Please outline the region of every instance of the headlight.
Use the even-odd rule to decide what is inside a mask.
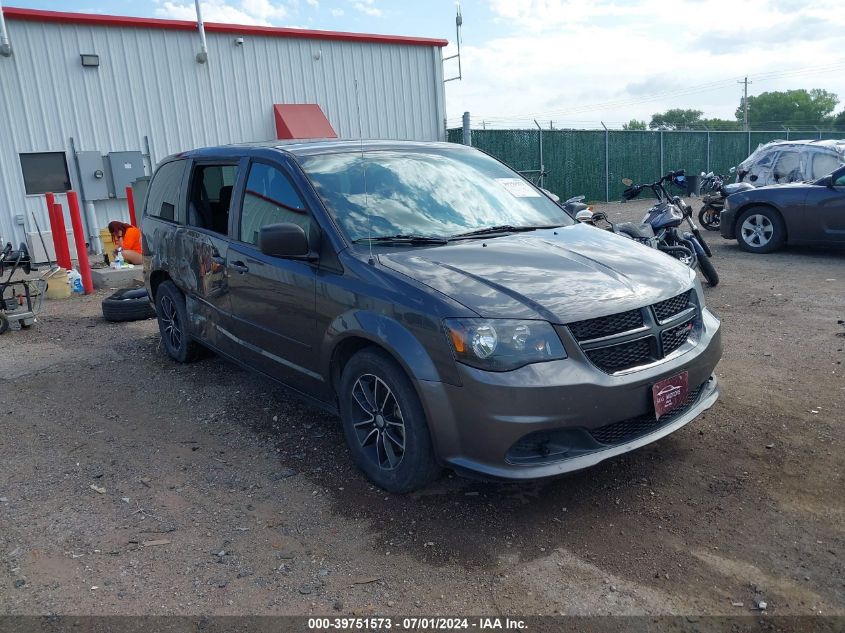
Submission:
[[[567,356],[559,337],[549,322],[528,320],[459,318],[444,320],[445,332],[458,361],[474,367],[490,371],[509,371],[528,364],[566,358]]]

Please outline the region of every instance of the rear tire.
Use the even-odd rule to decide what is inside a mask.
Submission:
[[[181,363],[188,363],[197,359],[201,347],[190,336],[188,332],[189,319],[184,296],[178,289],[173,282],[168,280],[161,283],[156,292],[156,310],[158,317],[158,322],[163,344],[169,356],[174,360]]]
[[[713,208],[706,205],[700,209],[698,216],[699,222],[706,230],[713,231],[720,231],[720,212]]]
[[[737,220],[736,229],[737,240],[740,247],[747,252],[758,253],[769,253],[781,249],[786,241],[786,231],[784,223],[779,213],[770,207],[762,206],[754,206],[745,211]]]
[[[378,486],[392,493],[406,493],[420,488],[435,480],[442,471],[436,460],[424,411],[414,388],[404,371],[392,358],[375,348],[367,348],[355,354],[343,369],[338,394],[344,433],[354,463]]]

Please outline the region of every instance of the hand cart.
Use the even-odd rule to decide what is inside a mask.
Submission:
[[[28,274],[36,269],[32,264],[31,259],[25,244],[21,244],[18,250],[13,250],[10,242],[0,253],[0,336],[8,330],[11,322],[19,321],[21,328],[28,328],[36,322],[36,315],[41,311],[47,286],[46,280],[42,278],[34,280],[22,280],[12,281],[12,277],[19,269]],[[3,277],[8,269],[8,276],[4,281]]]

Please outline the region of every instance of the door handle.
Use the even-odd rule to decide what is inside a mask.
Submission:
[[[229,268],[241,274],[247,273],[249,271],[249,267],[241,261],[236,261],[228,264],[228,268]]]

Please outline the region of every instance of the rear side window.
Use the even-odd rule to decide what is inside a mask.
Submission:
[[[310,218],[301,199],[287,176],[274,166],[255,162],[250,169],[244,195],[243,207],[241,215],[240,240],[247,243],[257,244],[260,229],[266,225],[280,223],[293,223],[302,227],[307,235],[309,234]]]
[[[227,235],[230,209],[234,186],[237,180],[238,169],[236,165],[199,165],[194,168],[191,183],[191,189],[187,212],[187,224],[197,227],[213,231],[222,235]]]
[[[147,215],[171,221],[176,221],[177,217],[176,209],[181,189],[181,184],[185,166],[185,160],[177,160],[162,165],[157,171],[151,183],[147,197],[146,210]]]

